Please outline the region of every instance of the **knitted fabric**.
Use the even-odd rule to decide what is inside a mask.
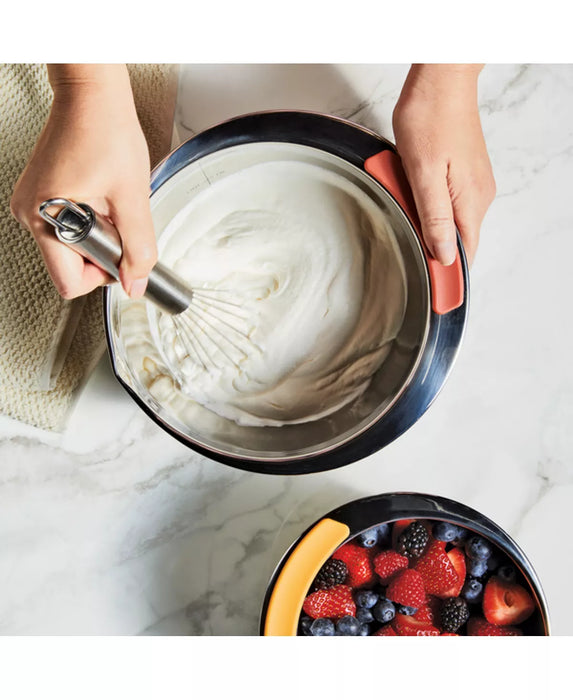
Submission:
[[[18,224],[11,215],[9,204],[13,189],[29,158],[50,111],[52,96],[45,65],[0,64],[0,412],[37,427],[53,430],[62,430],[76,390],[86,378],[105,348],[102,311],[101,289],[78,299],[64,301],[55,290],[32,235]],[[169,150],[176,89],[176,72],[170,65],[145,64],[128,66],[138,115],[149,146],[152,165],[159,161]]]

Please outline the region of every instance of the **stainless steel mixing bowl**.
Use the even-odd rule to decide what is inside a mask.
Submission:
[[[418,220],[394,145],[374,133],[347,121],[316,113],[283,111],[252,114],[220,124],[187,141],[169,155],[151,174],[151,204],[160,252],[162,232],[190,199],[219,179],[257,163],[281,159],[310,162],[346,177],[368,195],[390,220],[406,271],[407,303],[403,324],[389,355],[376,374],[364,395],[331,415],[309,423],[276,427],[246,427],[222,418],[216,418],[206,409],[198,409],[196,421],[186,425],[174,412],[152,396],[131,365],[126,347],[130,332],[121,323],[122,290],[116,285],[106,289],[104,302],[106,331],[113,370],[121,384],[149,416],[170,434],[197,451],[226,464],[252,471],[281,474],[316,472],[345,465],[379,450],[409,428],[428,408],[444,384],[458,352],[468,314],[468,273],[463,249],[458,235],[458,258],[452,267],[441,267],[428,254],[421,239]]]

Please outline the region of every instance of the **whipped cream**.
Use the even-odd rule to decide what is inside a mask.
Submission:
[[[260,163],[219,179],[187,203],[162,234],[162,261],[171,266],[198,294],[183,319],[149,310],[146,330],[140,303],[126,303],[122,314],[137,314],[138,338],[132,341],[130,360],[157,401],[175,406],[181,415],[194,402],[241,425],[272,426],[308,422],[329,415],[361,395],[388,354],[402,323],[406,304],[405,275],[399,250],[385,213],[360,188],[341,175],[313,164],[286,160]]]

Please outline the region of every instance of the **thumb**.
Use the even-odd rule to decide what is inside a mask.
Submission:
[[[139,298],[144,294],[147,283],[147,278],[157,259],[156,239],[151,214],[149,199],[146,192],[135,197],[131,194],[111,202],[111,217],[118,231],[122,241],[123,252],[119,270],[121,283],[126,292],[133,298]]]
[[[453,263],[457,254],[456,235],[452,204],[447,181],[447,172],[439,168],[426,168],[414,173],[409,178],[421,224],[423,237],[433,257],[443,265],[449,265]]]

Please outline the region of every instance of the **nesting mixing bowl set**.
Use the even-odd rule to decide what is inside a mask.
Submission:
[[[307,423],[260,427],[243,425],[224,419],[185,424],[171,408],[151,393],[129,361],[129,328],[124,327],[121,311],[123,293],[117,284],[106,288],[104,300],[106,334],[113,370],[120,383],[140,407],[168,433],[192,449],[229,466],[260,473],[281,475],[319,472],[346,465],[376,452],[406,431],[422,416],[444,385],[459,350],[468,315],[468,270],[460,237],[455,263],[445,268],[432,259],[422,239],[420,224],[395,146],[373,132],[347,121],[318,113],[283,111],[251,114],[233,119],[200,133],[177,148],[153,171],[151,181],[151,206],[161,254],[162,234],[176,214],[192,199],[218,181],[254,165],[278,160],[311,164],[344,178],[360,189],[381,210],[390,223],[405,269],[406,304],[402,326],[385,361],[373,376],[365,394],[332,414]],[[333,511],[307,530],[284,556],[270,582],[262,611],[261,634],[295,634],[304,597],[319,568],[341,544],[377,524],[406,518],[441,519],[456,523],[491,540],[510,557],[532,588],[538,608],[531,626],[532,633],[549,634],[547,608],[538,579],[522,551],[498,526],[466,506],[442,498],[417,494],[385,494],[355,501]]]

